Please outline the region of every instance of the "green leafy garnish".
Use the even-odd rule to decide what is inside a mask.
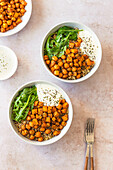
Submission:
[[[19,94],[14,101],[12,105],[12,120],[14,120],[18,122],[21,122],[21,120],[25,120],[30,109],[31,110],[32,110],[34,106],[34,103],[37,99],[38,101],[37,90],[36,86],[31,86],[33,87],[28,87],[23,89],[23,90],[19,92]]]
[[[77,36],[78,32],[83,31],[81,30],[72,28],[70,27],[64,26],[62,27],[57,31],[56,32],[51,34],[48,38],[45,46],[44,53],[46,56],[47,54],[50,60],[52,59],[52,56],[56,56],[60,58],[63,54],[64,56],[64,51],[65,53],[66,49],[69,45],[69,40],[77,41],[75,40],[77,40]]]

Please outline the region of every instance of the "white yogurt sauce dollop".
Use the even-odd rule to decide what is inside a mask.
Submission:
[[[6,47],[2,46],[0,46],[0,80],[4,80],[12,76],[14,73],[17,67],[17,60],[16,56],[12,50]]]
[[[79,34],[79,36],[82,40],[82,44],[81,42],[80,48],[82,53],[88,55],[91,60],[96,60],[96,58],[98,55],[98,46],[96,44],[95,40],[92,36],[91,33],[85,30],[84,31],[80,31]]]
[[[58,91],[53,86],[44,84],[38,84],[36,85],[37,89],[37,93],[39,101],[44,102],[44,105],[51,106],[57,106],[59,102],[59,99],[62,99],[62,94]]]

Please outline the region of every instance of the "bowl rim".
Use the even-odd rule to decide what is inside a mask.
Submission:
[[[40,53],[42,62],[44,66],[50,75],[51,75],[58,80],[59,80],[66,83],[78,83],[84,81],[88,79],[96,72],[100,65],[102,58],[102,47],[99,39],[95,33],[91,28],[84,24],[79,22],[73,21],[63,21],[65,22],[61,22],[53,26],[48,30],[50,31],[47,31],[41,43],[41,48]],[[56,30],[59,29],[62,25],[66,25],[68,24],[76,24],[80,25],[80,26],[85,28],[95,36],[95,37],[98,42],[99,47],[100,51],[100,54],[98,59],[98,63],[96,63],[93,69],[94,70],[91,70],[88,74],[81,78],[76,80],[68,80],[60,78],[56,76],[50,71],[45,62],[43,58],[43,54],[44,50],[43,51],[45,44],[45,43],[51,31],[52,32],[55,28]],[[56,28],[57,27],[59,28]]]
[[[0,81],[6,80],[12,77],[15,73],[17,69],[18,65],[18,60],[16,54],[12,49],[7,46],[3,45],[0,45],[0,48],[5,48],[7,50],[12,52],[13,56],[13,59],[14,57],[16,62],[15,65],[16,63],[15,68],[12,73],[13,74],[9,74],[9,76],[5,76],[7,77],[1,79],[0,77]]]
[[[2,33],[1,31],[0,33],[0,37],[7,37],[15,34],[21,31],[28,23],[30,19],[32,12],[32,0],[28,0],[27,3],[29,2],[30,6],[30,8],[29,12],[26,11],[25,15],[29,14],[27,19],[23,20],[25,21],[21,20],[23,21],[19,24],[13,29],[11,30],[7,30],[9,31]],[[16,28],[19,26],[20,26],[20,28]],[[23,19],[23,16],[22,17]]]
[[[39,80],[32,80],[34,81],[30,81],[20,86],[13,94],[9,102],[8,111],[8,120],[11,128],[16,135],[17,136],[22,140],[27,143],[39,146],[43,146],[52,144],[58,141],[62,138],[64,137],[64,136],[68,131],[72,123],[73,117],[73,107],[70,99],[66,92],[59,86],[55,84],[50,82],[51,81]],[[39,83],[46,83],[53,86],[57,89],[61,91],[68,99],[69,103],[69,108],[70,106],[71,113],[69,112],[70,117],[69,122],[64,128],[67,127],[64,133],[61,134],[53,138],[52,137],[53,141],[49,140],[41,142],[36,141],[32,141],[24,137],[20,134],[19,134],[18,130],[17,133],[13,126],[11,122],[11,112],[10,114],[11,105],[15,97],[19,91],[26,87],[28,87],[32,84],[37,84]],[[13,123],[13,120],[12,121]]]

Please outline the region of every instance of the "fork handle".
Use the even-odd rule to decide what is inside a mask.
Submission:
[[[87,144],[86,154],[85,163],[84,170],[87,170],[88,164],[89,152],[89,144]]]
[[[94,166],[93,155],[93,145],[91,143],[90,147],[91,153],[91,170],[94,170]]]

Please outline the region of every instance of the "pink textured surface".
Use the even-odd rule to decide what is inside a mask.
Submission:
[[[6,45],[14,50],[17,55],[19,63],[18,69],[14,76],[8,80],[0,82],[0,149],[0,170],[71,170],[79,170],[83,169],[84,162],[85,144],[83,140],[84,132],[84,123],[88,117],[93,117],[96,119],[95,132],[95,142],[94,146],[95,166],[95,170],[113,170],[113,21],[113,17],[112,0],[105,1],[101,0],[56,0],[58,1],[50,0],[33,0],[33,12],[29,23],[22,31],[15,35],[5,38],[0,38],[0,45]],[[58,142],[52,145],[41,147],[32,146],[23,142],[14,134],[9,125],[8,120],[8,103],[14,91],[22,84],[35,79],[40,79],[52,81],[63,88],[71,98],[74,110],[74,117],[71,128],[65,136]],[[78,84],[66,84],[56,80],[47,73],[41,62],[40,55],[40,47],[42,39],[46,32],[54,25],[62,21],[72,20],[81,22],[92,28],[99,38],[103,48],[103,56],[101,64],[98,70],[90,79]]]

